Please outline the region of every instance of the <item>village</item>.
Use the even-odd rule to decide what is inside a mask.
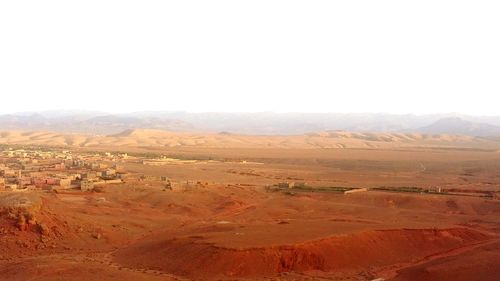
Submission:
[[[148,175],[141,173],[132,173],[125,168],[128,163],[134,163],[145,166],[181,165],[219,163],[219,161],[182,160],[159,155],[155,157],[136,157],[123,153],[99,152],[80,152],[61,149],[55,149],[25,147],[21,148],[3,147],[0,151],[0,192],[50,191],[61,192],[83,192],[100,191],[107,185],[129,183],[137,183],[141,186],[154,186],[159,187],[163,190],[190,190],[197,187],[206,187],[209,183],[191,179],[175,180],[164,174],[157,176]],[[302,181],[288,181],[276,182],[276,178],[264,186],[267,191],[282,191],[292,194],[296,192],[338,192],[346,194],[370,191],[449,195],[472,196],[495,198],[499,197],[496,193],[484,191],[452,189],[444,190],[439,186],[419,187],[375,187],[371,188],[361,187],[315,186]],[[229,164],[240,165],[247,164],[243,162],[228,162]]]
[[[108,184],[118,184],[123,182],[123,178],[127,175],[120,164],[128,155],[122,154],[114,156],[109,153],[103,155],[97,154],[80,154],[76,155],[70,151],[66,150],[55,151],[46,151],[39,149],[21,149],[5,148],[0,153],[0,191],[13,191],[17,192],[43,190],[41,191],[64,190],[73,190],[90,191],[101,185]]]
[[[178,191],[183,190],[190,190],[197,187],[206,187],[209,183],[191,179],[183,180],[174,180],[164,174],[157,176],[141,173],[132,173],[125,168],[128,163],[133,163],[143,166],[154,166],[158,163],[173,165],[186,164],[209,163],[208,161],[182,160],[162,156],[154,157],[139,157],[131,156],[126,153],[96,152],[90,152],[74,151],[44,147],[24,147],[20,148],[4,147],[0,149],[0,192],[19,192],[34,191],[66,193],[79,192],[101,192],[107,186],[128,183],[137,184],[134,186],[145,187],[157,186],[162,190]]]

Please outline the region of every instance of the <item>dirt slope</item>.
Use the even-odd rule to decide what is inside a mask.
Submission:
[[[438,230],[412,229],[371,231],[348,235],[336,236],[314,241],[309,241],[299,244],[257,248],[244,248],[238,249],[220,247],[205,243],[199,243],[195,237],[165,240],[160,239],[145,243],[140,243],[118,252],[115,257],[116,262],[132,267],[159,269],[173,274],[195,278],[208,278],[273,276],[282,272],[301,272],[322,271],[351,272],[362,271],[372,267],[378,267],[390,264],[418,259],[434,253],[459,247],[465,243],[475,243],[488,239],[487,235],[469,229],[457,228]]]

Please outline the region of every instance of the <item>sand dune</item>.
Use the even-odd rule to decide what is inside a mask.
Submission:
[[[290,136],[240,135],[224,133],[188,133],[146,129],[133,129],[117,134],[105,136],[47,132],[26,132],[12,131],[0,132],[0,143],[7,144],[27,144],[88,147],[112,145],[119,147],[191,147],[228,148],[384,148],[426,146],[475,147],[499,149],[500,141],[493,139],[489,139],[467,136],[408,133],[383,133],[361,132],[330,131]]]

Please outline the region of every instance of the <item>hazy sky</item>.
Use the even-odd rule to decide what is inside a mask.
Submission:
[[[144,110],[235,111],[370,112],[413,113],[457,112],[481,115],[500,115],[500,1],[438,1],[372,1],[290,1],[255,0],[201,1],[108,1],[104,0],[62,1],[0,1],[0,113],[53,109],[79,109],[124,112]]]

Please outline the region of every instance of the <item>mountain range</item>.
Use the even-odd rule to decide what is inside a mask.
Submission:
[[[500,116],[487,116],[483,117],[453,114],[415,115],[411,114],[399,115],[380,113],[280,113],[263,112],[253,113],[199,113],[177,112],[141,112],[122,114],[110,114],[98,112],[49,111],[47,112],[30,112],[0,115],[0,130],[7,131],[46,131],[103,135],[115,135],[127,130],[140,129],[150,129],[183,132],[198,132],[247,134],[252,135],[297,135],[325,131],[372,132],[395,133],[413,133],[463,135],[487,137],[500,137]]]

